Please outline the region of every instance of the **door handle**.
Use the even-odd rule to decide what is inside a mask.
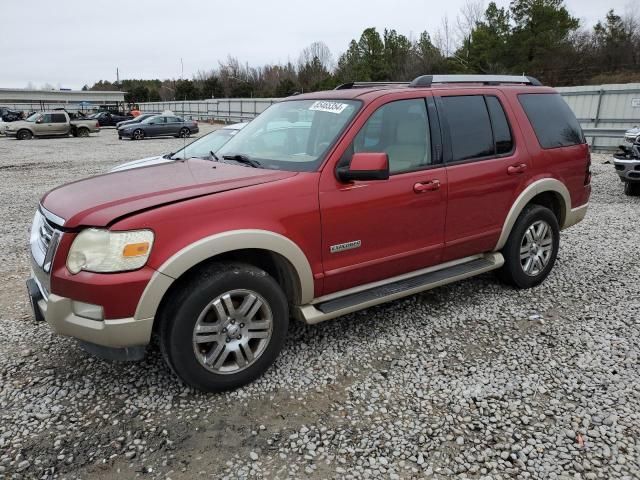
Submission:
[[[527,166],[527,165],[523,163],[515,165],[512,165],[508,167],[507,172],[509,175],[513,175],[522,173],[526,170]]]
[[[415,193],[420,193],[428,191],[435,191],[440,189],[441,184],[439,180],[435,179],[430,181],[416,183],[413,188]]]

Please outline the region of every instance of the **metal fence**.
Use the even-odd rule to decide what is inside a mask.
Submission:
[[[274,98],[231,98],[227,99],[215,99],[204,101],[179,101],[157,102],[147,102],[139,104],[140,110],[144,112],[160,112],[169,110],[180,116],[191,119],[222,121],[228,123],[246,121],[253,119],[271,105],[280,99]]]
[[[640,124],[640,83],[631,83],[629,84],[616,84],[592,86],[561,87],[557,89],[569,105],[580,122],[589,142],[594,150],[615,150],[620,143],[623,135],[627,129]]]

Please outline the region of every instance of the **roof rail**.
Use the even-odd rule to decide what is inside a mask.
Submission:
[[[390,86],[409,86],[411,82],[404,82],[390,81],[388,82],[350,82],[339,85],[334,89],[337,90],[357,88],[379,87]]]
[[[416,78],[409,84],[409,87],[429,87],[433,84],[456,83],[480,83],[486,85],[513,84],[523,84],[541,87],[542,83],[534,77],[521,75],[522,76],[510,75],[424,75]]]

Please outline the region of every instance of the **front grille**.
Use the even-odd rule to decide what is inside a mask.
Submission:
[[[39,267],[47,273],[50,271],[52,261],[60,239],[62,232],[57,226],[51,223],[38,211],[33,222],[30,239],[32,256]]]
[[[39,239],[45,253],[48,251],[54,234],[54,229],[44,217],[42,223],[40,227],[40,237]]]

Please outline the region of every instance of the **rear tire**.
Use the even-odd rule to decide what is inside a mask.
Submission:
[[[161,350],[167,363],[177,376],[190,386],[209,392],[218,392],[243,386],[260,376],[273,364],[279,353],[286,337],[289,316],[287,299],[277,282],[264,271],[247,264],[235,263],[215,264],[197,273],[178,290],[172,293],[161,316],[160,333]]]
[[[189,137],[191,133],[189,129],[185,127],[179,131],[179,135],[177,135],[181,138],[187,138]]]
[[[498,272],[499,277],[507,283],[521,289],[531,288],[541,283],[548,276],[556,261],[559,245],[559,228],[557,219],[552,211],[545,207],[538,205],[528,205],[521,213],[516,222],[502,251],[505,261],[504,265]]]
[[[625,195],[630,196],[639,196],[640,194],[640,182],[633,182],[625,181],[624,184],[624,191]]]
[[[89,130],[86,128],[82,127],[82,128],[77,129],[77,136],[83,138],[89,137]]]
[[[29,140],[33,138],[33,133],[28,130],[19,130],[17,134],[17,138],[20,140]]]

